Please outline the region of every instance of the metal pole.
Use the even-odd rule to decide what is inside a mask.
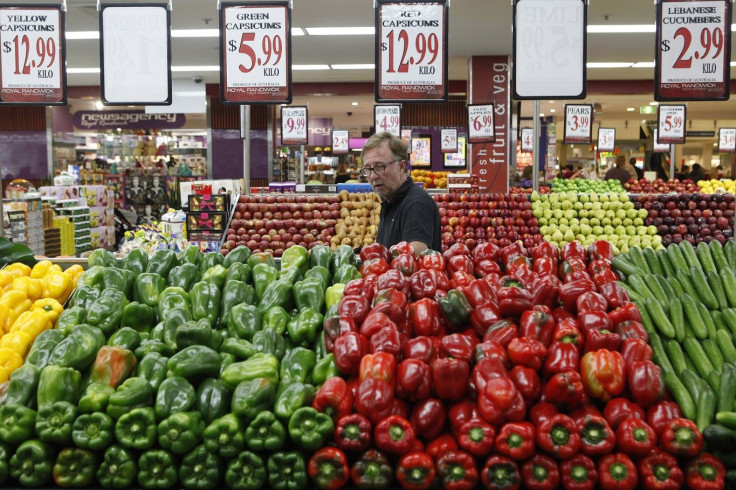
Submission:
[[[300,156],[299,177],[299,183],[301,184],[305,184],[304,177],[305,158],[304,151],[304,145],[300,145]]]
[[[538,160],[540,153],[540,134],[541,130],[540,125],[540,100],[534,100],[533,131],[533,154],[532,163],[533,167],[532,176],[532,185],[533,191],[538,191],[539,187],[539,165]]]
[[[250,194],[250,116],[250,105],[241,105],[241,136],[243,139],[243,181],[245,194]]]
[[[674,145],[670,145],[670,170],[669,179],[672,180],[675,178],[675,162]]]

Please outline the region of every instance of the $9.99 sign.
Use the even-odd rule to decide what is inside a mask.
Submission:
[[[0,101],[7,103],[19,103],[53,105],[65,103],[65,95],[66,79],[65,75],[64,15],[59,6],[19,7],[8,6],[0,8]]]
[[[384,132],[388,132],[397,137],[401,137],[401,107],[398,105],[374,105],[374,115],[375,133]]]
[[[569,104],[565,106],[565,124],[564,143],[580,143],[587,144],[591,143],[592,139],[593,111],[593,106],[586,104]]]
[[[495,141],[495,123],[494,118],[495,110],[493,104],[468,105],[468,129],[469,133],[468,140],[469,143],[489,143]]]
[[[673,144],[680,144],[685,143],[686,135],[686,105],[660,105],[658,108],[658,142],[664,144],[664,143]]]
[[[281,107],[281,140],[283,145],[308,145],[307,107],[299,106],[293,107]]]

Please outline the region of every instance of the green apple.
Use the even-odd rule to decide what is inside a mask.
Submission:
[[[628,254],[629,253],[629,249],[628,244],[624,243],[620,248],[620,253],[624,254]]]
[[[578,216],[581,218],[587,218],[589,214],[589,211],[586,209],[582,209],[578,211]]]
[[[649,225],[647,229],[648,229],[648,234],[653,236],[657,235],[657,231],[658,233],[657,227],[653,225]]]
[[[616,217],[611,220],[611,224],[614,226],[619,226],[623,223],[622,222],[621,218]]]
[[[640,226],[644,225],[644,221],[640,218],[638,217],[633,219],[633,223],[631,223],[635,226]]]
[[[646,226],[636,226],[637,235],[642,236],[646,236],[648,235],[648,231]]]
[[[658,247],[662,245],[662,237],[658,235],[653,235],[652,240],[652,242],[653,246]]]
[[[599,201],[603,203],[604,202],[609,202],[609,195],[607,194],[601,194],[599,197]]]
[[[633,219],[637,217],[638,215],[638,211],[634,209],[627,209],[626,212],[626,217]]]
[[[626,211],[622,209],[616,211],[616,217],[622,219],[622,220],[627,217],[626,215]]]
[[[630,202],[625,202],[623,208],[627,210],[632,209],[636,208],[635,207],[634,203]]]
[[[582,210],[584,205],[583,204],[583,203],[578,201],[574,203],[573,208],[574,209],[578,211]]]
[[[614,233],[614,229],[612,226],[608,225],[607,226],[603,226],[603,233],[607,235],[615,234]]]
[[[619,225],[615,227],[615,233],[620,236],[626,235],[627,234],[625,226]]]
[[[608,217],[606,217],[601,220],[601,224],[604,226],[609,226],[612,224],[612,220]]]
[[[624,218],[622,222],[623,226],[628,226],[633,225],[633,220],[629,218]]]
[[[568,219],[569,220],[574,219],[577,215],[577,214],[574,210],[570,209],[564,211],[564,217]]]
[[[541,226],[547,225],[548,223],[548,222],[547,218],[541,217],[539,218],[538,219],[538,224]]]
[[[563,240],[564,239],[564,235],[563,234],[559,229],[552,234],[552,241],[558,242]]]
[[[587,210],[592,210],[593,208],[593,204],[595,203],[589,202],[585,202],[584,205],[584,209]]]
[[[584,193],[579,196],[579,201],[583,203],[589,203],[590,201],[589,196],[586,194]]]
[[[638,210],[638,217],[642,219],[646,219],[648,216],[648,211],[645,209],[643,208]]]
[[[539,233],[543,235],[547,235],[548,231],[548,226],[545,224],[543,225],[542,226],[540,221]]]
[[[590,225],[596,227],[594,226],[598,226],[601,224],[599,219],[597,218],[592,218],[588,221],[590,221]]]
[[[636,234],[636,229],[634,226],[630,225],[626,227],[626,231],[627,235],[631,236],[635,236]]]
[[[603,234],[603,228],[600,226],[593,226],[591,230],[591,234],[597,236]]]

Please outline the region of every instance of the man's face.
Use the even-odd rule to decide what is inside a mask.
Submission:
[[[405,166],[404,161],[395,162],[395,157],[389,147],[387,141],[379,147],[366,151],[363,158],[363,165],[365,169],[377,167],[375,166],[388,164],[383,175],[378,175],[375,171],[371,171],[367,178],[374,191],[381,197],[390,201],[396,192],[406,179]]]

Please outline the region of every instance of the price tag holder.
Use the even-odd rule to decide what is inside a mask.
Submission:
[[[616,131],[615,128],[598,128],[598,140],[597,144],[598,152],[613,152],[615,149],[615,135]]]
[[[409,150],[412,146],[412,130],[410,129],[401,129],[401,137],[402,141],[406,144]]]
[[[685,143],[686,139],[686,105],[660,105],[658,108],[658,121],[657,126],[660,143],[677,144]]]
[[[415,1],[410,3],[387,0],[379,0],[376,10],[376,49],[375,96],[377,102],[421,101],[426,100],[447,101],[448,59],[447,47],[448,31],[447,6],[445,1]]]
[[[106,105],[171,105],[172,99],[171,54],[171,14],[167,4],[102,4],[99,15],[101,51],[101,100]]]
[[[345,130],[333,129],[331,138],[332,142],[332,154],[349,154],[349,130]]]
[[[732,5],[730,0],[662,0],[657,3],[657,23],[655,69],[655,100],[662,101],[707,100],[728,100],[730,93],[730,62]]]
[[[490,143],[495,142],[495,109],[494,104],[476,104],[474,105],[468,105],[468,142],[472,144],[477,143]]]
[[[458,153],[458,136],[456,128],[442,128],[441,131],[441,153]]]
[[[534,145],[534,135],[533,128],[521,128],[521,151],[527,153],[532,153]]]
[[[719,128],[719,152],[733,153],[736,152],[736,128]]]
[[[664,143],[660,143],[658,135],[658,130],[654,128],[653,133],[653,152],[657,153],[661,153],[670,152],[671,148],[670,144]]]
[[[60,6],[29,6],[4,6],[0,8],[0,102],[12,104],[27,104],[60,105],[66,104],[66,76],[65,15]]]
[[[515,0],[513,12],[513,99],[582,99],[586,97],[587,5],[586,0]]]
[[[291,11],[287,2],[270,2],[266,3],[222,3],[220,14],[220,76],[221,98],[224,103],[250,104],[263,103],[291,103],[292,97],[291,48]]]
[[[397,137],[401,137],[401,105],[374,105],[374,117],[375,133],[388,132]]]
[[[576,143],[589,144],[592,142],[593,111],[593,106],[588,104],[565,104],[565,121],[564,144]]]
[[[304,145],[308,144],[308,118],[306,106],[299,106],[289,107],[283,106],[281,109],[281,137],[282,145]]]

